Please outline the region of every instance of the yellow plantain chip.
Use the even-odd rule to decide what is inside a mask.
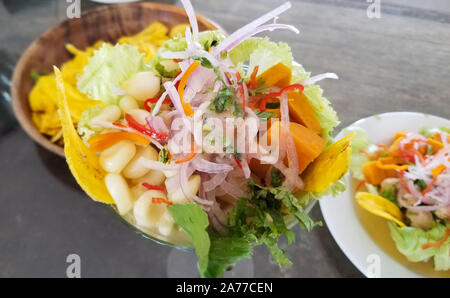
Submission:
[[[73,124],[66,97],[62,74],[58,68],[54,65],[54,70],[56,79],[58,104],[59,110],[65,145],[64,149],[66,160],[73,175],[80,186],[93,200],[109,204],[113,204],[114,202],[105,185],[104,180],[106,173],[100,166],[97,155],[88,149],[79,136]]]
[[[355,196],[357,203],[363,208],[373,214],[396,223],[401,227],[407,226],[403,223],[403,216],[401,211],[395,204],[388,200],[380,196],[365,192],[358,192]]]
[[[327,189],[341,178],[348,170],[350,165],[351,147],[351,141],[354,136],[354,132],[332,144],[321,153],[308,167],[302,174],[303,179],[305,184],[304,191],[319,193]]]

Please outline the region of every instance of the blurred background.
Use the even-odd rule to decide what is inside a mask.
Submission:
[[[63,159],[41,148],[30,140],[15,121],[10,108],[9,81],[17,59],[33,40],[50,27],[66,18],[67,2],[63,0],[2,0],[0,7],[0,178],[0,277],[64,277],[67,269],[66,257],[73,253],[80,255],[82,277],[156,277],[195,276],[195,269],[189,254],[158,245],[131,232],[106,208],[89,200],[76,184]],[[283,22],[297,26],[302,31],[300,35],[279,31],[269,34],[273,39],[288,42],[297,61],[314,74],[333,71],[341,77],[339,81],[326,81],[321,84],[341,119],[341,128],[363,117],[389,111],[417,111],[450,118],[450,1],[444,0],[380,0],[380,18],[368,18],[367,10],[373,1],[357,0],[291,0],[294,7],[280,17]],[[362,277],[361,273],[348,261],[324,226],[309,233],[296,227],[297,244],[286,247],[294,265],[281,271],[271,260],[265,248],[257,248],[253,259],[241,265],[240,276],[270,277]],[[232,1],[210,0],[192,0],[196,12],[218,23],[229,33],[284,2],[278,0]],[[82,11],[104,4],[86,0],[80,0]],[[313,219],[322,220],[318,204],[312,211]],[[179,1],[159,1],[176,5],[180,5]]]

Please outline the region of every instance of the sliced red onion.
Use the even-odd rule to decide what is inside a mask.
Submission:
[[[172,82],[167,82],[165,83],[164,84],[164,88],[165,87],[172,102],[176,109],[181,115],[185,115],[184,111],[179,95]]]
[[[203,158],[199,157],[192,161],[192,166],[198,171],[199,171],[212,174],[225,173],[229,172],[229,171],[233,170],[233,167],[227,164],[222,164],[211,162]]]
[[[281,102],[280,106],[281,112],[281,134],[283,137],[281,142],[286,142],[286,150],[289,167],[290,173],[286,178],[285,183],[287,188],[292,191],[297,183],[299,167],[298,162],[298,158],[294,142],[292,137],[289,131],[289,113],[288,98],[285,92],[281,97]]]
[[[246,35],[253,30],[263,24],[273,19],[285,11],[292,7],[290,2],[287,2],[282,5],[266,14],[248,24],[234,32],[228,37],[221,42],[220,42],[218,46],[213,49],[215,55],[220,55],[221,52],[226,49],[237,40]]]
[[[152,116],[156,116],[160,110],[161,106],[163,103],[168,94],[167,90],[166,92],[165,90],[161,95],[160,97],[153,108],[152,112]]]
[[[420,206],[412,206],[407,204],[401,196],[396,198],[398,199],[397,200],[401,206],[409,210],[418,212],[423,211],[434,211],[442,208],[447,206],[446,204],[442,204],[429,206],[424,205]]]
[[[242,171],[243,169],[245,179],[249,179],[251,174],[251,171],[248,164],[246,157],[245,158],[243,154],[242,157],[241,163],[242,167]]]
[[[220,186],[225,180],[227,176],[227,173],[226,172],[220,173],[213,175],[209,175],[213,177],[203,183],[203,187],[206,192],[212,191],[213,190]]]
[[[310,85],[320,81],[324,79],[339,79],[336,73],[324,73],[305,79],[301,84],[304,86]]]
[[[147,117],[146,120],[150,128],[151,128],[156,131],[161,133],[165,133],[169,134],[170,132],[170,130],[169,130],[161,116],[156,116],[154,117]]]
[[[198,41],[198,37],[199,33],[198,25],[196,17],[195,12],[191,3],[189,0],[181,0],[182,4],[184,7],[189,20],[189,22],[193,32],[193,37],[194,41]]]
[[[189,54],[184,51],[163,51],[159,53],[162,58],[169,59],[185,59],[189,58]]]
[[[240,187],[236,187],[236,186],[224,180],[220,186],[220,187],[225,193],[236,199],[237,199],[241,197],[245,197],[245,193]]]
[[[139,157],[138,163],[145,167],[153,170],[166,171],[176,171],[180,169],[180,165],[178,164],[171,163],[169,164],[165,164],[161,162],[157,161],[150,160],[142,157],[140,159]]]
[[[190,174],[188,177],[188,172],[189,162],[185,162],[187,163],[183,163],[180,167],[180,171],[178,177],[180,181],[181,189],[183,193],[186,197],[187,198],[192,201],[205,206],[210,206],[214,203],[213,202],[203,199],[200,198],[195,194],[190,193],[188,184],[188,180],[190,176]]]
[[[175,175],[166,179],[165,181],[165,185],[168,193],[172,193],[176,191],[181,188],[180,181],[178,177],[178,173],[177,175]]]
[[[300,31],[295,27],[291,25],[281,24],[267,24],[269,25],[265,25],[258,27],[237,39],[232,43],[225,48],[224,50],[229,51],[231,50],[242,42],[250,37],[262,32],[267,31],[272,31],[280,29],[283,29],[292,31],[299,35]]]
[[[153,144],[160,150],[165,147],[163,145],[156,140],[152,138],[147,135],[143,134],[138,131],[128,127],[123,127],[114,125],[113,123],[102,121],[92,121],[91,125],[98,126],[106,128],[115,129],[123,131],[125,131],[137,134],[143,137],[148,140]]]

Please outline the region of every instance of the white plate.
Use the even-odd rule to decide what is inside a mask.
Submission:
[[[363,274],[369,277],[377,276],[382,277],[424,277],[421,274],[411,270],[409,264],[406,266],[387,254],[369,235],[359,219],[356,212],[354,201],[353,202],[355,185],[348,173],[345,177],[347,185],[347,190],[337,197],[325,197],[319,201],[321,210],[326,223],[335,240],[341,249],[348,258]],[[450,126],[450,120],[426,114],[410,112],[393,112],[373,116],[359,120],[352,124],[351,127],[359,127],[364,129],[368,132],[369,140],[373,143],[382,143],[389,144],[397,131],[404,130],[415,132],[419,132],[423,127],[433,127]],[[343,137],[343,130],[337,135],[336,139]]]

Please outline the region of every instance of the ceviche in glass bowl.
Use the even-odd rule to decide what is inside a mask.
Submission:
[[[72,123],[65,96],[63,81],[60,71],[55,68],[66,156],[70,169],[82,188],[93,200],[111,205],[122,218],[137,231],[158,242],[181,248],[193,247],[198,257],[198,269],[202,277],[217,277],[240,260],[251,256],[254,244],[267,246],[274,260],[281,266],[292,263],[278,244],[279,237],[286,237],[289,243],[295,242],[295,233],[290,229],[295,222],[308,231],[321,224],[310,218],[308,213],[317,199],[327,194],[337,194],[346,188],[341,179],[349,168],[352,134],[335,142],[332,138],[333,129],[339,124],[338,117],[316,82],[327,78],[338,79],[332,72],[311,76],[294,59],[288,45],[253,36],[260,32],[281,29],[299,33],[294,26],[275,22],[267,24],[292,6],[286,3],[227,36],[219,31],[199,32],[193,8],[189,1],[182,0],[190,22],[183,35],[169,39],[148,63],[135,46],[127,44],[104,45],[96,50],[77,79],[77,90],[102,103],[83,111],[76,131]]]

